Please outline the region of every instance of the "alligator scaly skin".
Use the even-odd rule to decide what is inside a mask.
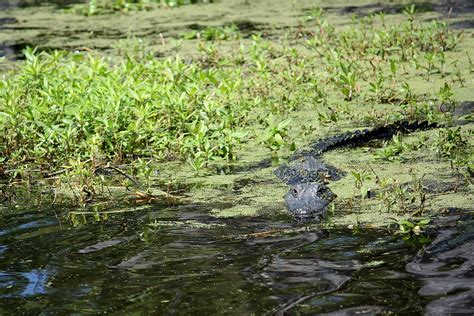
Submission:
[[[285,200],[288,211],[298,219],[308,219],[321,218],[325,215],[326,209],[330,202],[335,198],[335,194],[323,183],[329,178],[337,181],[343,174],[335,168],[325,163],[320,157],[323,153],[333,149],[348,146],[357,146],[378,139],[388,139],[398,133],[411,133],[416,131],[430,129],[440,127],[436,124],[430,123],[426,121],[418,122],[400,121],[370,129],[359,130],[338,135],[323,139],[311,144],[307,150],[299,151],[292,155],[288,164],[283,165],[275,170],[275,175],[283,181],[292,186],[285,196]]]
[[[376,127],[372,129],[357,130],[353,132],[349,132],[320,140],[310,145],[310,149],[306,151],[297,152],[290,157],[290,161],[297,159],[302,155],[306,156],[308,155],[316,157],[330,150],[341,147],[361,145],[373,140],[388,139],[400,132],[401,133],[411,133],[416,131],[436,128],[440,126],[434,123],[430,123],[426,121],[418,122],[398,121],[393,123]]]

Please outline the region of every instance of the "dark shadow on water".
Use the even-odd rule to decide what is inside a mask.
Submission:
[[[18,43],[12,44],[4,43],[0,43],[0,57],[5,57],[11,60],[21,60],[25,59],[23,52],[24,49],[31,46],[30,44]]]
[[[322,6],[325,10],[339,13],[340,14],[346,14],[360,16],[366,16],[370,14],[376,14],[380,13],[391,14],[401,14],[405,9],[413,4],[416,8],[416,12],[420,13],[433,11],[453,17],[464,14],[469,14],[474,12],[474,1],[470,0],[442,0],[440,1],[414,1],[410,3],[404,3],[400,4],[394,1],[360,5],[353,5],[354,2],[347,2],[349,4],[341,7],[327,6]]]
[[[466,315],[471,314],[474,310],[474,227],[472,218],[462,217],[456,218],[461,224],[456,228],[447,228],[439,230],[437,238],[426,248],[420,251],[414,259],[406,265],[406,271],[423,280],[423,285],[418,291],[418,295],[433,299],[427,305],[425,311],[427,315],[449,315],[447,314]]]
[[[60,8],[64,8],[69,6],[73,4],[84,3],[84,0],[49,0],[45,1],[41,0],[2,0],[0,3],[0,10],[5,10],[13,8],[18,8],[35,7],[45,5],[54,5]]]
[[[390,313],[399,314],[423,314],[472,313],[474,306],[474,276],[472,272],[474,256],[474,227],[472,218],[450,213],[433,233],[434,241],[424,249],[407,246],[400,237],[384,230],[368,230],[357,233],[344,229],[325,230],[321,224],[292,222],[290,218],[265,217],[251,218],[218,219],[205,214],[214,207],[232,207],[224,201],[218,205],[203,205],[151,206],[121,214],[110,213],[106,217],[95,214],[77,215],[81,220],[72,221],[64,209],[49,210],[15,209],[6,214],[1,213],[0,240],[0,314],[84,314],[90,313],[181,314],[333,314],[338,315]],[[473,1],[442,1],[437,4],[423,2],[419,10],[434,10],[446,13],[452,7],[452,14],[473,12]],[[377,12],[399,13],[405,5],[346,7],[340,13],[357,14]],[[214,171],[218,173],[250,172],[274,165],[274,161],[270,157],[254,164]],[[2,45],[0,55],[17,56],[28,44]],[[5,1],[0,3],[0,9],[39,4],[45,1]],[[261,26],[243,21],[235,23],[242,32],[252,33]],[[235,183],[235,191],[252,184],[253,179],[243,179]],[[450,183],[432,183],[433,190],[451,190]],[[0,19],[0,27],[16,23],[15,19]],[[54,1],[62,6],[76,1]],[[472,102],[463,107],[472,110]]]
[[[86,224],[74,226],[61,211],[18,209],[3,217],[0,239],[0,294],[2,301],[1,314],[53,313],[58,310],[68,313],[85,313],[92,310],[96,313],[153,313],[214,314],[279,313],[314,314],[335,312],[348,314],[362,311],[403,313],[408,312],[440,311],[453,300],[459,303],[457,311],[466,310],[471,289],[465,286],[471,281],[467,267],[472,264],[472,222],[455,214],[440,226],[450,225],[449,233],[442,232],[433,244],[415,256],[417,249],[407,245],[398,237],[384,230],[369,230],[355,234],[349,230],[326,230],[318,223],[297,223],[288,218],[251,218],[217,219],[205,214],[213,205],[179,205],[171,207],[151,206],[122,214],[110,214],[106,220],[90,215]],[[436,293],[430,294],[439,284],[454,293],[440,300]],[[459,228],[455,225],[459,222],[465,223]]]
[[[450,27],[454,29],[474,29],[474,20],[464,20],[462,21],[454,22],[449,24]]]

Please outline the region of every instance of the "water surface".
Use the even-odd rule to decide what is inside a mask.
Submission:
[[[365,311],[370,314],[384,312],[407,313],[461,312],[472,311],[474,278],[472,274],[474,225],[465,219],[462,224],[440,231],[432,245],[422,251],[403,242],[401,238],[385,230],[372,230],[356,233],[350,230],[327,230],[315,224],[298,224],[287,221],[259,219],[215,219],[204,214],[206,210],[195,206],[156,207],[150,206],[134,212],[111,216],[107,221],[94,222],[93,217],[81,217],[82,224],[58,215],[58,211],[17,210],[4,217],[0,236],[0,314],[71,313],[135,312],[144,313],[212,314],[233,313],[320,313],[341,312],[348,314]],[[454,215],[452,222],[460,221],[459,215]]]

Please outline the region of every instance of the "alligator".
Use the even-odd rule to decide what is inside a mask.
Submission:
[[[328,205],[333,201],[336,196],[326,185],[328,179],[339,180],[344,174],[332,166],[324,162],[321,157],[323,153],[333,149],[348,146],[357,146],[373,140],[389,139],[394,135],[398,133],[410,133],[421,130],[424,130],[441,127],[437,124],[425,121],[419,122],[398,121],[396,122],[370,129],[359,130],[334,136],[317,141],[310,145],[308,149],[296,152],[291,156],[288,163],[277,168],[274,173],[277,177],[291,186],[291,187],[284,197],[288,211],[298,220],[306,220],[321,219],[325,215]]]
[[[326,185],[329,179],[338,180],[345,174],[323,161],[321,155],[330,150],[337,148],[349,146],[358,146],[374,140],[389,139],[398,133],[411,133],[417,131],[443,127],[443,125],[426,121],[417,122],[405,121],[398,121],[370,129],[359,130],[322,139],[310,144],[306,150],[297,151],[289,158],[289,162],[275,170],[275,175],[291,187],[284,197],[288,211],[298,220],[320,219],[325,215],[327,207],[336,196]],[[458,104],[452,111],[453,125],[461,125],[472,124],[474,115],[474,101],[466,101]],[[439,111],[444,111],[441,105]]]

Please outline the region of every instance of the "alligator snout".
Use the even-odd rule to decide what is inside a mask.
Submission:
[[[328,187],[321,183],[306,183],[294,185],[285,196],[285,200],[288,211],[294,215],[298,219],[306,219],[321,218],[325,213],[328,205],[336,196]]]

